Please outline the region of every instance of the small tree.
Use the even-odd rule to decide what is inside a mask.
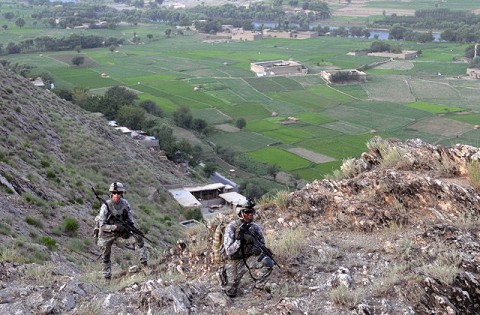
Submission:
[[[146,35],[149,40],[151,41],[153,38],[153,34],[148,34]]]
[[[246,127],[246,120],[243,118],[238,118],[235,123],[235,126],[240,129],[242,129]]]
[[[84,63],[85,59],[85,57],[81,56],[77,56],[73,57],[71,61],[73,65],[78,66],[79,66]]]
[[[145,109],[135,106],[122,106],[117,113],[116,120],[122,125],[124,125],[132,129],[142,129],[145,118]]]
[[[170,38],[172,31],[171,29],[166,29],[165,32],[165,34],[167,38]]]
[[[279,166],[275,164],[271,165],[269,165],[267,169],[267,173],[273,177],[274,181],[276,181],[276,176],[280,170]]]
[[[217,168],[216,164],[209,162],[207,162],[203,170],[207,178],[211,176],[217,169]]]
[[[22,18],[18,18],[15,22],[16,25],[21,28],[26,24],[25,20]]]

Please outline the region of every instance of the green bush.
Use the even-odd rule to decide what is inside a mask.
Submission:
[[[38,219],[38,218],[31,216],[27,216],[25,220],[26,223],[33,226],[40,228],[43,228],[43,222]]]
[[[79,227],[79,225],[78,221],[74,218],[65,218],[63,222],[63,231],[69,235],[74,235],[76,234]]]
[[[54,250],[52,249],[56,248],[56,242],[55,240],[48,236],[44,236],[40,238],[40,243],[44,245],[51,250]]]

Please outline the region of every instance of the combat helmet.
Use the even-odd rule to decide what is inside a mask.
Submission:
[[[109,190],[110,193],[116,192],[120,192],[124,194],[126,193],[126,190],[124,185],[120,182],[115,182],[111,184]]]

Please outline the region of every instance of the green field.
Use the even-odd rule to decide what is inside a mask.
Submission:
[[[368,48],[373,40],[335,37],[320,37],[308,40],[266,39],[255,41],[220,43],[211,44],[202,42],[203,36],[191,32],[169,38],[163,36],[167,24],[141,24],[135,25],[123,25],[114,30],[92,30],[87,33],[124,38],[128,42],[113,52],[106,48],[84,49],[80,52],[92,62],[82,67],[72,66],[66,56],[75,55],[75,51],[23,54],[3,56],[12,62],[27,63],[34,66],[33,73],[47,72],[54,76],[56,88],[84,87],[99,95],[111,86],[122,85],[138,91],[139,100],[154,100],[169,117],[181,106],[191,107],[194,118],[202,118],[211,125],[233,124],[239,117],[247,121],[246,129],[238,132],[216,132],[204,138],[219,147],[245,152],[258,162],[280,165],[281,169],[308,180],[320,178],[340,166],[342,159],[357,156],[366,150],[366,142],[374,135],[404,139],[419,137],[431,143],[451,144],[460,141],[478,146],[480,136],[478,130],[470,130],[456,137],[443,135],[434,128],[413,128],[434,117],[445,115],[452,121],[463,122],[473,126],[480,124],[480,81],[464,79],[467,64],[453,61],[463,57],[466,45],[446,43],[431,43],[389,42],[405,49],[422,49],[422,56],[411,61],[410,68],[403,70],[392,68],[367,70],[367,82],[347,84],[329,85],[320,76],[321,71],[332,69],[351,69],[383,60],[379,57],[346,55],[349,51]],[[256,77],[250,70],[250,63],[278,59],[299,61],[310,70],[306,76]],[[10,22],[8,30],[0,33],[1,43],[43,35],[62,36],[81,32],[76,30],[47,29],[42,25],[27,25],[21,30]],[[294,146],[303,148],[335,158],[334,162],[315,164],[285,150]],[[404,1],[372,1],[367,4],[373,7],[420,8],[433,6],[434,0],[412,3]],[[440,6],[447,7],[460,3],[464,8],[477,7],[474,1],[443,1]],[[129,42],[134,32],[143,38],[142,44],[134,45]],[[287,125],[282,124],[291,116],[299,120],[295,123]],[[154,34],[154,40],[145,40],[148,33]],[[31,14],[28,8],[23,8],[20,14]],[[107,74],[109,78],[102,78],[101,73]]]

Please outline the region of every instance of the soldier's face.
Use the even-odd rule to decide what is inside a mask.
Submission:
[[[253,219],[255,211],[253,210],[245,210],[242,212],[244,221],[249,222],[251,222]]]
[[[114,203],[118,203],[120,200],[122,196],[122,193],[117,192],[113,192],[112,195],[112,197],[111,198]]]

